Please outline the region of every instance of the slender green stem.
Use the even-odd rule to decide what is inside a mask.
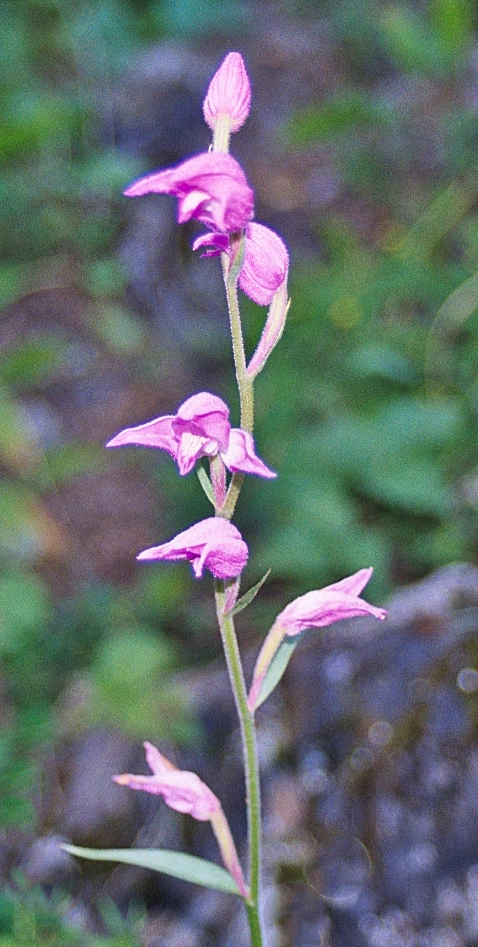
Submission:
[[[227,254],[222,254],[223,273],[225,286],[230,323],[234,362],[239,393],[241,417],[240,422],[241,428],[252,433],[254,420],[253,380],[246,373],[246,360],[237,291],[237,279],[230,279],[228,274],[229,258]]]
[[[221,510],[221,514],[224,518],[231,519],[233,515],[235,508],[244,480],[244,474],[239,473],[235,473],[232,478],[227,491],[225,502]]]
[[[246,903],[252,947],[263,947],[263,937],[258,907],[260,879],[261,843],[260,783],[254,718],[247,705],[247,692],[233,618],[225,613],[226,592],[224,583],[215,580],[215,597],[217,614],[230,681],[240,725],[244,760],[248,830],[249,856],[249,898]],[[254,382],[246,373],[246,361],[237,289],[238,272],[230,272],[230,259],[228,253],[222,253],[221,258],[231,332],[233,355],[240,402],[240,427],[252,434],[254,419]],[[244,478],[243,474],[235,473],[231,479],[224,503],[215,513],[231,520]],[[213,150],[227,152],[229,148],[230,123],[229,116],[219,116],[214,133]],[[244,248],[242,234],[242,253]]]
[[[260,879],[261,843],[260,783],[254,718],[247,705],[247,692],[234,624],[232,616],[225,614],[225,590],[223,582],[215,581],[215,595],[217,615],[232,689],[241,730],[244,759],[249,847],[249,882],[250,896],[246,904],[253,947],[264,947],[258,905]]]

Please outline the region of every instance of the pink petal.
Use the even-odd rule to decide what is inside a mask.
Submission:
[[[209,788],[195,773],[179,770],[164,757],[159,752],[153,745],[146,742],[145,746],[148,764],[153,771],[154,775],[150,776],[127,774],[113,777],[114,781],[121,785],[125,785],[131,788],[145,791],[155,795],[161,795],[168,806],[173,809],[182,813],[186,813],[201,821],[207,821],[220,811],[221,807],[218,799]]]
[[[249,113],[251,97],[251,90],[249,81],[242,56],[236,52],[231,52],[227,56],[211,81],[203,105],[203,111],[206,122],[213,131],[215,128],[218,115],[225,114],[230,117],[230,131],[235,132],[243,125]]]
[[[239,164],[230,154],[219,152],[205,152],[188,159],[178,166],[154,172],[132,183],[124,192],[126,196],[139,196],[149,193],[171,194],[179,198],[178,221],[182,223],[192,218],[198,219],[212,230],[225,233],[243,230],[253,215],[253,193]]]
[[[249,433],[241,429],[231,429],[227,450],[221,451],[221,456],[227,468],[232,472],[239,472],[256,475],[266,478],[274,478],[278,475],[265,465],[255,453],[253,436]]]
[[[186,400],[179,408],[173,423],[173,430],[179,438],[184,431],[215,440],[220,450],[227,445],[230,431],[229,414],[229,408],[222,399],[208,392],[200,392]]]
[[[192,245],[193,252],[204,247],[210,248],[200,255],[203,257],[217,256],[222,252],[229,252],[229,240],[228,235],[209,232],[196,237]]]
[[[134,427],[125,429],[120,432],[107,443],[105,447],[113,447],[129,445],[137,445],[157,448],[165,450],[176,458],[177,446],[177,441],[173,429],[173,422],[176,416],[164,416]]]
[[[215,576],[222,579],[236,578],[242,571],[248,559],[248,548],[235,526],[221,517],[211,517],[195,524],[166,543],[143,551],[136,557],[140,560],[190,560],[196,578],[200,578],[205,567]]]
[[[280,237],[264,225],[253,222],[247,225],[245,246],[244,261],[239,277],[239,284],[242,290],[254,301],[260,305],[269,305],[277,289],[286,281],[288,272],[288,255],[286,247]]]

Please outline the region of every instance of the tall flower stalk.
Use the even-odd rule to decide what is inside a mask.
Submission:
[[[261,914],[261,795],[254,713],[276,686],[304,629],[328,625],[343,618],[367,614],[383,620],[386,613],[359,597],[373,570],[364,569],[321,590],[312,591],[290,603],[281,611],[261,646],[248,691],[234,621],[235,614],[251,603],[264,579],[239,598],[240,579],[249,557],[248,547],[232,519],[245,477],[253,474],[269,480],[277,476],[257,454],[253,436],[254,414],[254,382],[282,335],[289,306],[287,284],[289,261],[286,247],[279,235],[254,220],[253,192],[240,165],[229,153],[230,136],[241,128],[249,113],[252,91],[241,54],[229,53],[210,83],[203,105],[204,118],[214,134],[211,149],[188,159],[176,167],[156,171],[132,183],[124,193],[135,198],[147,193],[170,194],[178,198],[178,223],[194,219],[208,228],[192,244],[206,256],[220,256],[230,325],[232,353],[240,404],[240,427],[231,427],[228,407],[220,397],[207,391],[194,394],[172,413],[118,432],[108,443],[108,447],[136,445],[167,451],[177,464],[180,476],[186,475],[198,464],[198,478],[214,509],[214,515],[188,527],[173,538],[138,554],[139,561],[189,561],[196,580],[202,578],[205,570],[213,574],[217,620],[241,734],[245,778],[248,836],[248,872],[243,871],[232,834],[220,801],[197,774],[177,769],[149,742],[144,743],[151,776],[124,774],[114,777],[118,784],[160,796],[168,806],[202,821],[209,821],[216,837],[224,867],[180,853],[158,850],[122,850],[96,851],[68,846],[68,850],[84,857],[138,864],[241,896],[247,912],[252,947],[265,947]],[[249,363],[245,352],[239,290],[268,310],[261,337]]]

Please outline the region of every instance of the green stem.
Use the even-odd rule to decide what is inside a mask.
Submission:
[[[232,616],[224,614],[225,604],[225,590],[224,583],[215,581],[215,590],[216,610],[232,689],[240,725],[244,757],[249,848],[249,882],[250,896],[246,904],[253,947],[263,947],[263,938],[258,906],[260,879],[261,843],[260,785],[254,717],[247,706],[247,692],[234,624]]]
[[[225,252],[222,256],[222,262],[230,324],[234,362],[240,400],[240,425],[242,429],[252,433],[254,420],[253,380],[246,373],[246,361],[237,291],[237,277],[231,279],[228,272],[229,258]]]

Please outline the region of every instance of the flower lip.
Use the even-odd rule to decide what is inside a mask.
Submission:
[[[131,197],[140,196],[150,193],[169,194],[178,198],[178,222],[183,223],[193,218],[198,220],[214,231],[225,234],[242,230],[253,217],[253,192],[240,165],[229,153],[217,152],[204,152],[191,157],[177,166],[153,172],[136,180],[125,189],[124,194]]]
[[[223,62],[211,80],[203,105],[203,111],[206,122],[214,132],[219,115],[226,115],[229,119],[229,130],[236,133],[247,119],[250,110],[251,90],[249,80],[242,56],[237,52],[230,52],[225,58]]]

